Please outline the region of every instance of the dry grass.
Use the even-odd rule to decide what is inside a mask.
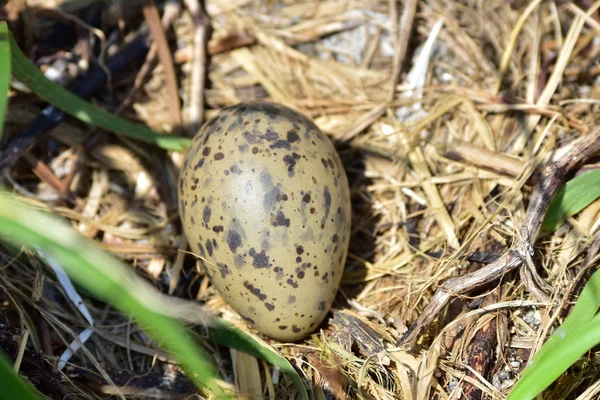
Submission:
[[[353,0],[296,1],[206,0],[206,8],[212,27],[205,96],[205,120],[226,105],[253,99],[271,99],[306,113],[336,142],[349,177],[353,202],[352,240],[345,275],[329,321],[313,337],[292,345],[269,342],[294,363],[313,387],[314,398],[423,399],[504,398],[523,366],[569,309],[565,293],[576,293],[582,284],[577,280],[590,242],[600,227],[600,200],[591,205],[554,234],[541,237],[536,243],[535,264],[552,289],[547,301],[539,301],[526,291],[517,272],[452,302],[410,354],[396,349],[396,343],[445,280],[477,269],[491,257],[507,252],[515,240],[541,167],[562,148],[600,124],[599,14],[582,15],[594,2],[435,0],[419,1],[409,42],[403,41],[406,21],[404,2]],[[103,135],[90,136],[87,128],[69,119],[35,147],[28,162],[22,161],[4,176],[5,183],[70,220],[79,231],[124,260],[158,287],[180,297],[201,300],[208,309],[247,329],[180,250],[187,250],[176,213],[176,176],[183,157]],[[76,329],[87,325],[64,298],[61,289],[34,257],[9,263],[15,254],[4,248],[0,284],[2,345],[28,328],[32,346],[49,364],[37,368],[58,380],[48,383],[50,393],[77,393],[87,399],[130,381],[148,392],[153,378],[170,372],[174,367],[156,362],[167,359],[127,317],[92,299],[86,299],[97,325],[93,339],[72,361],[70,368],[60,373],[48,368],[72,340]],[[124,116],[139,119],[158,131],[183,131],[199,117],[190,112],[195,26],[192,16],[186,11],[173,21],[177,47],[172,51],[179,77],[183,127],[174,126],[172,89],[167,86],[161,60]],[[281,400],[292,395],[293,385],[263,362],[241,354],[231,354],[206,343],[224,378],[239,381],[242,393],[261,392]],[[575,398],[600,378],[598,353],[592,352],[547,392],[547,399]],[[27,95],[14,92],[8,117],[7,134],[17,134],[40,109]],[[428,60],[423,90],[412,88],[405,79],[438,20],[443,23]],[[131,75],[114,82],[116,97],[97,102],[112,110],[125,97],[135,78]],[[35,43],[36,13],[21,9],[22,43]],[[136,21],[123,16],[122,2],[113,1],[106,21]],[[233,37],[254,45],[230,49],[223,44]],[[133,1],[126,12],[140,17],[142,6]],[[67,197],[53,181],[52,175],[69,188]],[[45,174],[32,166],[37,159],[50,169]],[[182,397],[193,391],[183,382]]]

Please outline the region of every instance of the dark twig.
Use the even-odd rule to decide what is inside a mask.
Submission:
[[[525,263],[532,266],[533,245],[538,234],[546,212],[552,198],[556,193],[570,171],[583,160],[589,157],[600,149],[600,126],[573,145],[563,156],[546,167],[540,183],[535,190],[527,211],[526,217],[520,232],[520,236],[512,250],[496,261],[479,270],[461,277],[452,278],[443,283],[423,312],[396,345],[410,351],[415,345],[419,337],[433,321],[452,296],[466,293],[492,281],[500,278],[509,272]],[[531,276],[537,276],[537,272],[529,266]],[[540,290],[534,287],[535,292]]]
[[[64,117],[64,113],[59,109],[50,105],[43,109],[39,116],[21,133],[7,145],[4,150],[0,152],[0,173],[9,167],[13,166],[20,157],[42,136],[60,123]],[[125,45],[112,57],[107,61],[106,68],[114,75],[128,68],[135,66],[140,59],[148,52],[148,37],[146,32],[139,34],[137,38]],[[95,68],[85,77],[80,79],[73,84],[71,91],[76,95],[84,99],[88,99],[106,87],[108,77],[102,68]]]
[[[476,372],[488,380],[495,358],[495,352],[498,341],[498,322],[496,316],[475,333],[467,351],[467,364]],[[478,400],[482,398],[482,391],[476,386],[466,381],[463,392],[467,400]],[[482,307],[488,306],[497,302],[499,298],[500,288],[498,287],[490,293],[483,299]],[[476,380],[475,373],[470,372],[467,374]]]
[[[170,111],[170,115],[172,123],[177,126],[181,126],[181,110],[179,98],[177,82],[174,65],[169,46],[166,36],[164,27],[161,23],[157,8],[152,0],[146,0],[143,9],[143,14],[153,39],[152,50],[156,47],[158,58],[163,68],[166,87],[168,95],[168,102]]]
[[[72,201],[72,197],[69,192],[68,186],[58,178],[56,176],[48,166],[48,165],[43,162],[32,155],[28,153],[26,153],[23,158],[30,164],[35,175],[39,177],[42,181],[46,182],[49,186],[53,188],[60,197],[67,194],[67,198]]]
[[[394,100],[397,85],[400,80],[400,75],[407,51],[416,11],[418,0],[408,0],[403,3],[404,7],[402,15],[397,27],[399,31],[396,37],[395,51],[393,63],[392,84],[388,95],[388,99],[390,102]],[[392,9],[395,7],[395,1],[389,1]]]
[[[224,36],[213,38],[208,42],[207,49],[209,55],[224,53],[235,49],[252,45],[256,43],[256,38],[245,31],[233,31]]]
[[[122,101],[115,114],[120,115],[132,104],[136,95],[141,88],[143,83],[148,75],[155,68],[158,50],[157,49],[157,45],[153,43],[146,57],[146,58],[135,79],[134,84],[124,100]],[[169,2],[165,4],[164,12],[161,21],[161,25],[165,31],[170,28],[174,20],[178,17],[181,10],[179,3],[175,2]]]

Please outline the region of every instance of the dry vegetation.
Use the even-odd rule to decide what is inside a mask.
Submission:
[[[311,385],[313,398],[421,399],[504,398],[527,361],[564,316],[593,264],[584,260],[600,226],[600,201],[595,202],[556,232],[538,237],[533,260],[550,291],[531,294],[517,271],[452,300],[410,352],[398,350],[397,342],[429,303],[437,288],[446,280],[478,269],[506,253],[517,240],[529,200],[545,163],[561,148],[584,136],[600,123],[600,14],[584,15],[593,1],[446,0],[406,1],[329,0],[306,2],[287,0],[206,0],[207,19],[186,7],[163,20],[171,48],[158,47],[158,62],[129,104],[121,104],[136,81],[136,71],[128,71],[113,78],[108,91],[94,101],[98,106],[141,121],[157,131],[191,135],[203,116],[205,120],[227,105],[253,99],[271,99],[306,113],[335,141],[349,177],[353,203],[352,239],[345,275],[330,317],[313,336],[298,343],[270,343],[290,360]],[[71,221],[79,231],[125,261],[164,292],[202,302],[211,311],[248,330],[197,270],[186,250],[176,209],[176,175],[183,156],[96,132],[70,118],[37,143],[18,163],[2,173],[5,184]],[[55,278],[33,255],[15,260],[15,252],[2,248],[0,280],[0,340],[5,350],[14,351],[26,328],[31,336],[21,370],[52,398],[106,397],[118,387],[130,397],[192,398],[192,386],[126,315],[121,315],[103,303],[84,296],[96,323],[94,336],[61,373],[52,367],[85,321],[65,298]],[[139,1],[10,1],[3,12],[24,51],[43,69],[67,61],[63,77],[92,62],[92,47],[107,43],[107,55],[117,50],[112,32],[134,30],[143,20],[156,22]],[[294,396],[293,385],[262,361],[204,342],[225,380],[238,380],[241,393],[263,393],[282,400]],[[599,355],[592,351],[547,391],[547,399],[575,398],[600,378]],[[36,98],[14,86],[8,116],[7,135],[14,138],[42,108]],[[55,32],[66,27],[77,33],[76,46],[66,49]],[[93,29],[83,22],[94,13],[101,15],[101,30]],[[425,84],[421,91],[411,86],[420,73]],[[206,54],[193,51],[205,39],[209,39]],[[423,45],[441,26],[429,52]],[[164,381],[178,375],[166,392]],[[206,89],[202,95],[204,61],[206,70]],[[176,80],[168,73],[172,59]]]

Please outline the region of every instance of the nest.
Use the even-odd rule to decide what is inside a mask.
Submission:
[[[599,99],[599,12],[581,16],[592,2],[549,2],[449,0],[365,1],[207,0],[204,10],[157,2],[153,9],[162,15],[162,23],[142,10],[144,1],[70,2],[40,1],[8,2],[2,13],[22,48],[42,70],[56,69],[66,84],[120,49],[122,41],[145,21],[150,28],[165,31],[168,42],[156,41],[155,57],[141,68],[126,70],[111,79],[105,91],[93,99],[96,105],[162,132],[190,136],[222,107],[259,98],[282,103],[307,115],[334,140],[350,181],[353,210],[351,244],[341,287],[329,316],[311,337],[296,343],[278,343],[263,337],[295,366],[317,399],[391,399],[504,398],[530,358],[567,313],[572,300],[593,267],[600,220],[600,201],[596,201],[555,231],[537,238],[532,260],[549,288],[544,301],[527,287],[516,270],[452,298],[408,351],[397,346],[446,280],[476,271],[505,255],[519,239],[529,203],[545,165],[600,124]],[[205,309],[251,332],[242,319],[227,306],[188,254],[178,215],[176,181],[183,156],[97,131],[68,118],[3,173],[5,185],[72,223],[73,227],[122,260],[162,292],[201,303]],[[118,393],[128,398],[193,398],[197,390],[162,350],[126,315],[81,292],[96,324],[92,338],[58,371],[57,359],[87,324],[52,273],[28,250],[2,247],[0,339],[4,350],[14,354],[27,331],[28,340],[20,370],[48,397],[108,398]],[[295,398],[295,386],[272,366],[253,357],[205,341],[204,346],[224,379],[249,397]],[[546,399],[575,398],[600,378],[598,354],[593,351],[546,391]],[[42,109],[36,97],[13,85],[6,129],[7,138],[15,138]],[[597,169],[594,158],[584,168]]]

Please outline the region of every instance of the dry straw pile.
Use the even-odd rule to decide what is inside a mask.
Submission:
[[[291,361],[313,387],[314,398],[419,399],[504,398],[527,361],[569,309],[569,293],[577,293],[594,258],[600,221],[600,200],[594,203],[553,233],[540,235],[534,243],[533,263],[542,279],[513,267],[473,290],[463,291],[426,321],[412,341],[398,342],[432,302],[436,290],[449,279],[481,269],[523,242],[522,231],[533,190],[543,175],[543,168],[599,126],[600,73],[600,16],[593,1],[446,0],[404,1],[330,0],[298,2],[289,0],[206,0],[206,16],[189,1],[182,11],[165,9],[162,22],[172,43],[170,52],[159,43],[145,81],[131,73],[111,81],[112,93],[97,99],[97,105],[116,112],[134,85],[140,90],[119,111],[126,117],[139,119],[157,131],[188,134],[222,107],[251,99],[271,99],[303,112],[334,140],[349,176],[353,205],[352,236],[346,272],[330,317],[311,338],[292,344],[269,342]],[[230,310],[186,254],[176,207],[176,176],[183,155],[88,131],[84,125],[67,119],[3,177],[7,185],[50,208],[106,250],[119,256],[154,284],[176,296],[198,300],[215,313],[247,330],[239,316]],[[174,366],[151,367],[165,358],[131,320],[92,298],[84,297],[96,322],[97,331],[66,372],[72,383],[49,382],[65,393],[108,392],[128,382],[143,395]],[[64,301],[53,277],[44,274],[35,256],[12,264],[6,254],[0,275],[2,319],[37,328],[32,333],[46,354],[59,355],[74,337],[74,327],[85,326],[80,314]],[[271,395],[278,399],[292,398],[295,390],[290,381],[259,360],[204,343],[224,377],[234,380],[242,393]],[[38,0],[26,14],[13,14],[21,29],[20,43],[32,45],[42,29],[52,30],[53,22],[94,2],[56,6]],[[546,392],[549,399],[574,397],[599,378],[598,357],[593,353]],[[40,106],[21,94],[12,100],[7,130],[14,134],[39,112]],[[103,14],[108,25],[154,18],[141,13],[141,2],[113,2]],[[181,399],[194,392],[192,385],[181,377]],[[2,342],[20,334],[0,329]],[[82,38],[98,34],[81,25]],[[48,25],[26,25],[44,17]],[[175,81],[165,61],[171,56]],[[207,39],[206,51],[197,45]]]

